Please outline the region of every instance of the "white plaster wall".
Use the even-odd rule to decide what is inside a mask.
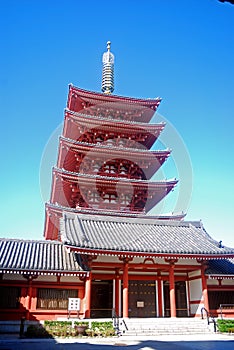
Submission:
[[[202,307],[204,307],[203,301],[202,290],[202,282],[200,278],[195,280],[189,281],[190,295],[190,302],[195,301],[197,302],[193,304],[192,302],[190,305],[190,309],[192,314],[200,314],[200,311]]]
[[[95,259],[95,263],[96,261],[101,262],[112,262],[112,263],[114,262],[121,263],[121,262],[118,257],[112,256],[100,256],[102,255],[98,256],[96,260]]]
[[[230,286],[231,284],[234,288],[234,279],[223,279],[222,281],[222,285],[229,285]]]
[[[169,264],[165,262],[164,258],[152,258],[154,263],[162,264],[167,265]],[[145,257],[135,257],[134,256],[133,263],[143,263],[145,259]],[[151,265],[152,264],[151,257],[150,259],[146,261],[146,265],[147,264]]]
[[[201,265],[194,259],[178,259],[178,262],[175,264],[186,265],[193,265],[198,267]]]
[[[79,278],[80,277],[74,276],[61,276],[60,279],[61,283],[63,282],[67,282],[76,283],[81,282]]]
[[[195,279],[197,280],[193,280],[189,281],[190,295],[190,300],[192,301],[197,300],[201,300],[202,296],[202,284],[201,279]]]
[[[212,279],[208,279],[207,281],[207,285],[219,285],[219,284],[218,280]]]
[[[22,276],[24,275],[18,274],[4,274],[3,276],[3,280],[11,280],[20,281],[18,280],[22,281],[26,281],[26,279]]]
[[[41,275],[37,277],[36,281],[51,282],[57,282],[57,276],[49,275]]]
[[[191,272],[188,274],[189,278],[196,277],[196,276],[200,276],[201,275],[201,271],[199,268],[198,270]]]
[[[94,270],[96,271],[92,271],[93,278],[95,278],[95,274],[102,274],[109,275],[107,274],[112,275],[113,275],[113,272],[109,271],[101,270]]]

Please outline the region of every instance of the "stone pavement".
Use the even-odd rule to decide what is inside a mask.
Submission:
[[[142,336],[136,337],[129,337],[125,336],[108,338],[62,339],[19,339],[18,336],[14,336],[0,335],[0,350],[61,350],[111,350],[115,349],[124,350],[190,350],[234,350],[234,335],[229,335],[211,334],[209,335],[201,335],[193,336],[189,335],[177,336],[157,336],[146,337]]]

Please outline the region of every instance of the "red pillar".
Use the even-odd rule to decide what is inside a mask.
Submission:
[[[205,307],[208,312],[209,310],[209,302],[208,297],[207,282],[205,274],[206,265],[202,265],[201,270],[202,285],[202,289],[203,297],[204,307]]]
[[[128,260],[126,259],[124,260],[123,275],[123,317],[128,318]]]
[[[170,309],[171,317],[176,317],[176,307],[175,290],[174,272],[174,263],[170,263],[169,277],[170,291]]]
[[[35,277],[30,275],[29,276],[25,276],[25,277],[27,280],[28,281],[27,294],[25,302],[26,315],[26,319],[29,320],[30,320],[30,313],[32,301],[32,293],[33,291],[32,286],[32,282]]]
[[[158,301],[158,315],[160,318],[163,314],[162,307],[162,282],[161,275],[159,272],[158,274],[157,287],[158,291],[157,289]]]
[[[115,276],[115,310],[117,315],[119,316],[119,271],[117,268]]]
[[[86,277],[85,284],[85,318],[90,318],[91,306],[91,286],[92,274],[93,273],[89,272],[89,276]]]

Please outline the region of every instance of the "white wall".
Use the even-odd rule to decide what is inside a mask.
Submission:
[[[190,309],[192,314],[200,315],[200,311],[202,307],[204,307],[202,291],[202,283],[201,278],[200,278],[193,280],[189,281],[190,299]]]

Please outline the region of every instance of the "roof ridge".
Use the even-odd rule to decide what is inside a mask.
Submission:
[[[62,245],[62,242],[55,240],[48,240],[38,239],[40,240],[34,239],[26,239],[16,238],[12,238],[0,237],[0,241],[12,241],[26,243],[26,242],[31,243],[40,243],[47,244],[51,243],[49,244],[58,244]]]

